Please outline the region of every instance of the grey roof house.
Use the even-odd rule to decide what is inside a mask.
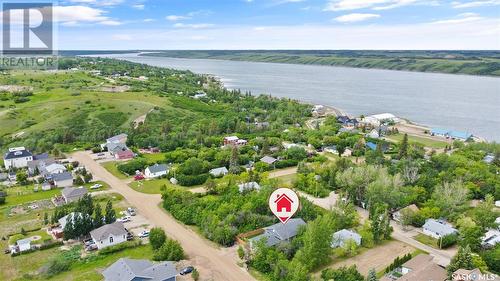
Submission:
[[[125,258],[121,258],[102,272],[105,281],[147,281],[175,281],[176,279],[177,271],[173,263],[174,262],[167,261],[159,263],[153,263],[148,260],[138,260]]]
[[[164,164],[156,164],[151,166],[150,166],[145,169],[145,176],[149,178],[153,178],[162,176],[167,174],[169,169],[168,165]]]
[[[432,219],[427,219],[425,223],[422,228],[423,229],[423,233],[427,235],[435,238],[438,239],[444,236],[451,234],[458,233],[458,230],[454,228],[450,225],[444,221]]]
[[[62,172],[64,173],[52,174],[51,173],[50,177],[53,181],[55,186],[60,187],[67,187],[72,186],[73,182],[73,177],[71,173],[69,172]]]
[[[331,246],[332,248],[343,247],[348,240],[352,240],[359,246],[361,243],[361,236],[357,233],[353,231],[345,229],[341,229],[343,230],[338,231],[333,234],[332,239]]]
[[[77,201],[84,196],[88,192],[86,188],[81,187],[81,188],[70,187],[66,187],[61,192],[64,199],[67,204],[73,202]]]
[[[97,245],[98,249],[101,249],[110,246],[116,245],[127,241],[126,237],[128,233],[121,222],[116,222],[109,224],[105,225],[91,231],[90,234],[95,244]]]
[[[258,183],[253,181],[254,182],[250,182],[239,184],[238,187],[240,193],[249,190],[260,190],[261,187],[260,186]]]
[[[271,165],[275,163],[277,161],[279,161],[275,158],[270,156],[265,156],[261,158],[260,161],[265,163],[269,165]]]
[[[266,239],[266,246],[274,246],[278,244],[283,241],[287,241],[291,238],[296,237],[299,227],[307,224],[300,218],[294,218],[289,220],[286,224],[280,223],[275,224],[264,228],[264,233],[249,239],[250,246],[253,248],[255,243],[263,239]]]

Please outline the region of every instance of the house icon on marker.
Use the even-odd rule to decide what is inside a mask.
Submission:
[[[282,195],[278,195],[277,199],[273,202],[277,204],[277,212],[287,212],[291,212],[291,205],[293,202],[293,200],[289,198],[286,194],[280,194]],[[284,208],[284,211],[283,210]]]

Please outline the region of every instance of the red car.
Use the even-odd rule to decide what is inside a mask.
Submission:
[[[135,175],[134,177],[134,181],[135,180],[137,181],[142,180],[146,178],[141,174],[137,175]]]

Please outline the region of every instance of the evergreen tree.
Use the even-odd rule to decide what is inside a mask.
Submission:
[[[65,240],[73,239],[75,237],[75,233],[73,216],[69,216],[66,221],[66,224],[63,230],[64,237],[64,241]]]
[[[44,214],[44,223],[46,226],[49,222],[48,214],[46,211]]]
[[[93,214],[94,210],[94,205],[93,200],[91,195],[87,193],[81,198],[77,201],[77,205],[75,209],[75,212],[79,212],[85,215],[91,216]]]
[[[105,223],[108,224],[112,223],[116,221],[116,214],[112,206],[112,204],[111,200],[108,200],[106,205],[105,212]]]
[[[150,230],[149,240],[151,247],[152,245],[153,250],[158,250],[165,242],[167,238],[165,233],[162,228],[156,227]]]
[[[232,147],[230,162],[229,168],[229,172],[233,174],[236,174],[240,172],[239,159],[239,155],[238,148],[235,146]]]
[[[474,266],[471,249],[467,244],[465,247],[460,247],[457,254],[454,256],[447,268],[448,274],[451,278],[451,276],[456,270],[461,269],[467,269],[469,270],[474,269],[475,266]]]
[[[97,228],[103,225],[104,222],[104,218],[102,214],[102,209],[100,205],[101,204],[96,204],[94,212],[93,227],[96,228]]]
[[[399,159],[403,159],[403,158],[407,157],[408,153],[408,136],[405,132],[403,139],[400,144],[398,157]]]

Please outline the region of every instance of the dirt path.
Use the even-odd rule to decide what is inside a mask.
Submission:
[[[274,178],[289,175],[296,174],[297,172],[297,167],[289,167],[291,168],[287,168],[279,170],[271,171],[269,174],[269,178]]]
[[[91,171],[95,179],[101,180],[109,184],[112,190],[122,194],[127,201],[135,207],[141,215],[145,217],[153,224],[164,229],[168,235],[181,243],[192,265],[196,267],[200,272],[201,280],[226,280],[230,281],[237,280],[255,280],[250,274],[236,264],[237,260],[233,248],[222,249],[218,249],[215,244],[200,237],[197,233],[178,222],[158,205],[162,202],[161,196],[156,194],[146,194],[138,192],[128,187],[127,184],[114,176],[101,166],[94,161],[87,152],[76,152],[71,156]]]

